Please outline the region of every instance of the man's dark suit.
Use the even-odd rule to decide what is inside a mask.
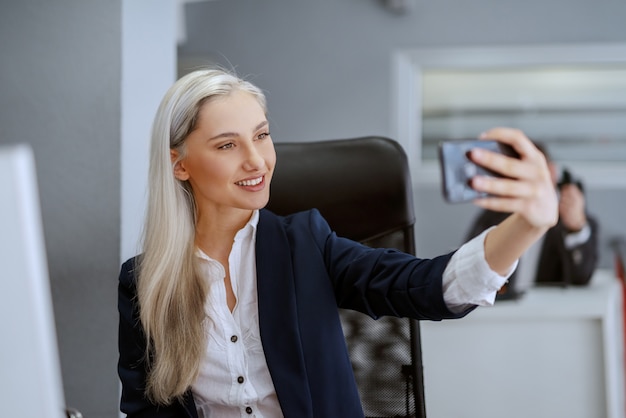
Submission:
[[[363,414],[339,318],[337,306],[357,310],[374,317],[389,315],[436,320],[462,317],[472,309],[458,315],[448,310],[443,299],[442,275],[452,253],[430,260],[421,260],[393,250],[373,249],[335,235],[317,210],[313,210],[286,217],[279,217],[266,210],[261,210],[256,241],[258,300],[261,336],[268,367],[285,417],[304,418],[361,418]],[[193,397],[189,391],[183,401],[166,407],[157,408],[146,401],[143,393],[146,375],[146,364],[143,359],[145,340],[138,318],[134,266],[136,260],[132,259],[123,264],[120,275],[118,308],[120,313],[119,345],[120,355],[118,369],[123,385],[121,408],[130,417],[197,417]]]
[[[598,234],[598,223],[592,216],[587,215],[587,221],[591,231],[590,237],[586,242],[571,249],[565,248],[564,238],[568,231],[560,221],[556,225],[546,232],[540,253],[535,278],[535,283],[558,283],[580,285],[586,285],[590,280],[596,267],[598,258],[597,246]],[[466,239],[472,238],[491,226],[496,225],[506,218],[508,214],[490,211],[481,211],[468,233]],[[514,274],[509,280],[514,281]]]

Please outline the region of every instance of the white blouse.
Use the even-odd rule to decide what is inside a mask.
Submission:
[[[201,259],[202,273],[209,286],[205,307],[206,315],[205,324],[207,340],[206,354],[201,364],[199,376],[192,386],[194,398],[200,418],[232,418],[239,417],[274,418],[283,416],[266,362],[260,337],[257,300],[255,243],[259,212],[255,211],[249,222],[236,234],[228,261],[231,282],[237,303],[231,313],[227,305],[224,281],[225,271],[222,265],[198,249],[197,256]],[[451,259],[444,273],[444,299],[451,309],[462,310],[469,304],[486,305],[493,304],[496,292],[507,279],[491,271],[484,259],[484,240],[485,232],[460,248]]]

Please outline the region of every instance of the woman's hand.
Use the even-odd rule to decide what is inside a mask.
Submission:
[[[480,138],[495,140],[511,145],[519,155],[519,159],[508,157],[482,149],[475,149],[471,151],[470,156],[471,160],[484,167],[501,174],[504,178],[477,176],[472,179],[471,186],[476,190],[486,192],[493,196],[475,200],[475,204],[486,209],[502,212],[517,213],[532,227],[546,230],[557,223],[558,217],[558,199],[545,156],[526,136],[521,130],[507,128],[494,128],[482,134]]]
[[[515,261],[552,226],[558,221],[558,204],[557,193],[544,155],[520,130],[507,128],[494,128],[481,135],[481,139],[492,139],[511,145],[519,155],[519,159],[509,157],[481,149],[471,150],[470,157],[475,163],[505,176],[504,178],[477,176],[472,179],[471,186],[479,191],[486,192],[492,196],[475,200],[475,204],[483,208],[513,214],[487,233],[485,240],[485,259],[492,269],[502,275],[508,274]]]

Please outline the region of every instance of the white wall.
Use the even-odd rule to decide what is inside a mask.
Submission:
[[[176,79],[177,0],[123,0],[122,5],[122,72],[121,95],[121,236],[120,261],[122,262],[138,253],[144,212],[148,172],[148,159],[150,136],[153,119],[160,101],[167,89]]]

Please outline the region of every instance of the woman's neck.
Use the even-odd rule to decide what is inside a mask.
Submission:
[[[227,214],[199,215],[195,230],[195,242],[197,246],[209,256],[215,259],[220,260],[227,259],[232,247],[235,235],[246,225],[252,215],[253,211],[232,211]]]

